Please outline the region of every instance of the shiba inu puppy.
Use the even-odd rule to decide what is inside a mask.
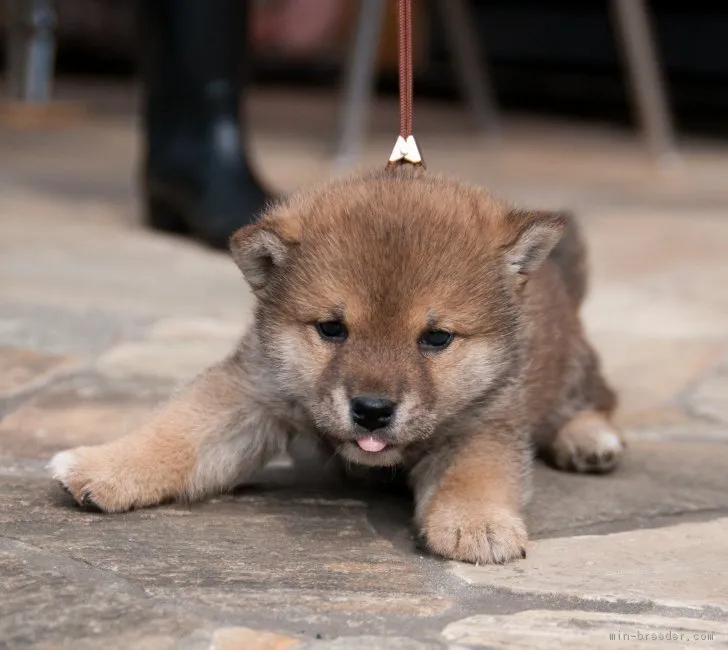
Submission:
[[[624,451],[621,437],[609,420],[616,399],[600,373],[598,358],[584,336],[577,312],[586,290],[585,255],[576,223],[569,215],[518,210],[482,190],[405,166],[330,182],[304,190],[269,208],[260,221],[239,231],[231,239],[232,255],[256,296],[255,322],[230,357],[208,369],[159,409],[145,426],[112,443],[62,452],[51,460],[52,475],[81,503],[115,513],[176,498],[199,499],[242,483],[297,436],[310,436],[350,465],[379,467],[394,466],[406,471],[415,499],[414,522],[426,546],[439,556],[471,562],[500,563],[524,556],[528,537],[520,512],[528,496],[533,449],[558,468],[583,472],[609,472]]]

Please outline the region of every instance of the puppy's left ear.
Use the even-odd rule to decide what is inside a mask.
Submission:
[[[515,273],[525,276],[537,270],[546,259],[563,234],[568,218],[566,214],[555,212],[545,212],[513,211],[506,216],[511,234],[515,235],[505,247],[505,254],[508,266]]]
[[[297,219],[280,216],[282,217],[266,217],[257,223],[243,227],[231,236],[229,244],[233,258],[256,295],[262,295],[275,275],[285,264],[293,247],[299,243],[299,224]]]

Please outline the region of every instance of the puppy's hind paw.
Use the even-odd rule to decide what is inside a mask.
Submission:
[[[559,431],[553,441],[550,456],[555,466],[560,469],[582,473],[607,473],[616,468],[623,454],[625,445],[617,429],[602,415],[597,413],[586,412],[576,416]]]

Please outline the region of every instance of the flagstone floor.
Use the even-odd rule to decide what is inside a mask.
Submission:
[[[60,91],[89,101],[89,119],[52,133],[0,130],[0,527],[0,647],[63,649],[378,649],[611,647],[623,638],[634,648],[728,646],[728,291],[728,146],[686,142],[682,166],[655,169],[631,134],[602,128],[513,119],[498,141],[473,135],[460,108],[425,103],[418,111],[419,139],[431,168],[481,183],[527,205],[574,207],[581,216],[591,245],[593,282],[583,318],[622,397],[619,417],[630,442],[626,463],[611,477],[572,476],[537,467],[535,496],[527,515],[533,540],[526,560],[505,567],[472,567],[423,556],[412,541],[407,498],[344,486],[310,468],[277,464],[254,485],[199,505],[174,505],[109,517],[76,509],[47,476],[44,464],[60,448],[114,439],[142,420],[176,385],[228,351],[250,319],[251,298],[230,259],[194,243],[149,232],[140,225],[134,180],[137,149],[131,92],[123,87],[91,92],[71,86]],[[263,174],[277,189],[288,190],[332,173],[327,149],[334,107],[332,98],[268,91],[253,96],[254,145]],[[393,105],[384,101],[376,109],[363,162],[381,164],[390,151],[395,121]]]

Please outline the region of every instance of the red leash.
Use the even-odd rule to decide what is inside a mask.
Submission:
[[[414,165],[424,165],[423,160],[415,141],[413,133],[413,87],[412,22],[412,0],[398,0],[398,31],[399,85],[399,110],[400,132],[389,160],[389,165],[395,165],[407,163]]]

